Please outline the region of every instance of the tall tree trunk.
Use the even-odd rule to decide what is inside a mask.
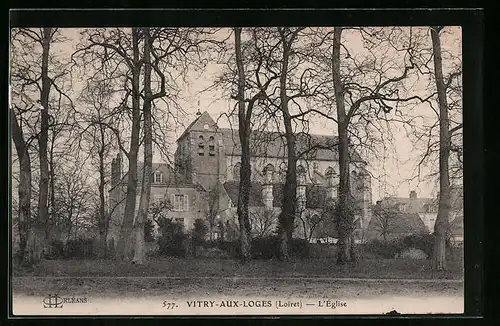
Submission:
[[[18,228],[20,241],[19,248],[19,258],[26,263],[31,264],[33,257],[33,247],[28,244],[29,233],[32,232],[30,228],[31,224],[31,163],[28,148],[24,140],[23,132],[18,122],[14,112],[11,110],[12,137],[14,142],[19,160],[20,168],[20,174],[18,190],[19,203]]]
[[[151,111],[152,101],[151,78],[151,57],[150,53],[151,41],[150,32],[149,28],[143,28],[144,38],[144,53],[143,57],[145,70],[144,71],[144,100],[143,105],[144,127],[144,167],[143,172],[141,193],[139,207],[135,224],[135,244],[134,257],[132,262],[136,264],[143,264],[145,257],[145,249],[144,226],[148,215],[148,211],[150,200],[152,169],[152,115]]]
[[[352,259],[351,254],[351,229],[352,217],[348,208],[350,198],[349,175],[349,161],[348,146],[349,148],[347,129],[348,123],[346,115],[343,86],[340,76],[340,55],[342,28],[338,27],[334,29],[334,35],[332,59],[332,74],[337,110],[338,132],[339,138],[338,152],[339,158],[339,196],[337,205],[336,222],[338,237],[338,245],[337,264],[344,264]]]
[[[105,166],[104,162],[105,158],[105,150],[106,146],[105,139],[104,128],[101,124],[99,127],[100,135],[100,148],[98,153],[99,161],[99,186],[98,184],[99,192],[99,214],[98,219],[99,241],[98,258],[107,258],[107,231],[108,217],[106,212],[105,193]]]
[[[279,229],[280,245],[279,252],[281,260],[287,260],[289,257],[289,242],[292,238],[293,229],[296,210],[296,189],[297,185],[296,176],[296,168],[295,139],[291,124],[291,119],[289,118],[288,107],[284,112],[284,117],[286,138],[287,156],[287,169],[284,187],[283,190],[282,209],[279,218],[280,227]]]
[[[242,150],[241,159],[239,190],[237,209],[240,231],[241,258],[243,263],[248,262],[251,258],[251,239],[249,213],[248,209],[249,205],[249,198],[251,183],[250,145],[250,131],[251,106],[246,111],[245,102],[245,74],[241,49],[241,28],[234,28],[235,36],[235,47],[236,61],[238,72],[238,106],[239,128],[239,136]]]
[[[295,147],[295,137],[291,123],[292,121],[288,106],[287,86],[288,64],[291,51],[291,46],[294,40],[294,35],[288,41],[283,31],[282,34],[283,56],[280,77],[280,108],[282,112],[285,131],[287,154],[287,168],[285,182],[283,190],[282,209],[279,217],[280,227],[280,246],[279,255],[281,260],[287,260],[289,257],[288,246],[293,234],[293,229],[296,210],[296,196],[297,184],[296,167],[297,159]]]
[[[433,254],[432,265],[435,270],[446,270],[446,240],[449,224],[450,198],[449,163],[450,145],[448,107],[446,95],[446,87],[443,80],[442,61],[442,54],[439,34],[441,27],[432,27],[431,30],[436,85],[438,97],[439,111],[440,142],[439,151],[439,179],[440,183],[439,204],[438,213],[434,229],[435,240],[433,250]]]
[[[133,63],[132,74],[132,122],[130,148],[128,155],[129,164],[124,216],[117,245],[116,256],[117,259],[126,260],[130,259],[131,247],[132,241],[131,236],[133,231],[134,217],[136,208],[137,186],[137,158],[139,149],[140,127],[140,75],[139,40],[139,32],[138,28],[132,28]]]
[[[54,159],[54,151],[56,132],[53,130],[49,152],[49,175],[50,205],[50,220],[48,223],[48,234],[50,235],[54,228],[57,228],[58,221],[56,221],[55,212],[56,207],[55,202],[55,182]],[[49,245],[49,250],[52,249]],[[55,239],[50,238],[53,240]]]
[[[52,28],[43,28],[42,39],[42,49],[41,80],[42,82],[40,104],[41,102],[41,127],[38,140],[39,144],[39,153],[40,175],[39,189],[38,208],[38,218],[33,222],[34,234],[34,238],[32,242],[33,247],[31,248],[33,257],[30,260],[35,263],[43,259],[47,247],[48,239],[48,203],[49,181],[48,153],[47,149],[48,145],[49,113],[49,98],[51,83],[48,73],[50,47]]]

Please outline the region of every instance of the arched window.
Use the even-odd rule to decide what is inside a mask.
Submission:
[[[238,161],[238,163],[236,163],[233,169],[234,180],[235,180],[239,181],[240,179],[240,175],[241,165]]]
[[[215,141],[213,136],[210,136],[209,139],[209,155],[211,156],[215,156]]]
[[[328,167],[325,173],[326,178],[327,182],[327,186],[331,187],[332,186],[333,186],[334,171],[332,167]]]
[[[319,166],[318,162],[313,162],[313,172],[318,172],[319,170]]]
[[[305,184],[306,178],[306,169],[301,165],[300,164],[297,168],[298,183],[301,184]]]
[[[268,164],[264,169],[264,179],[266,183],[272,183],[273,181],[274,172],[275,170],[273,165],[272,164]]]
[[[204,137],[201,135],[200,134],[198,141],[198,152],[199,156],[204,156]]]
[[[363,189],[365,185],[364,186],[365,176],[364,171],[363,173],[362,171],[358,173],[357,178],[357,188],[359,189]]]

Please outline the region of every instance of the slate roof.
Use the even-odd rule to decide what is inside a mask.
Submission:
[[[402,204],[406,205],[405,211],[408,213],[426,213],[426,205],[435,205],[437,202],[437,200],[432,198],[413,198],[413,199],[406,197],[387,197],[380,200],[384,205],[391,206]]]
[[[417,213],[399,212],[395,217],[390,219],[388,223],[387,229],[387,233],[393,235],[420,234],[424,234],[429,233],[425,225]],[[379,235],[381,231],[380,220],[375,216],[373,216],[370,221],[367,230],[368,233]]]
[[[263,202],[262,193],[262,185],[259,183],[251,183],[250,193],[249,200],[249,207],[255,206],[257,207],[264,206]],[[234,206],[236,206],[238,202],[239,192],[239,181],[226,181],[223,185],[226,192],[230,198]]]
[[[157,171],[161,171],[163,175],[163,182],[159,184],[160,183],[152,183],[152,186],[177,187],[194,187],[193,183],[187,181],[185,177],[178,173],[174,171],[172,167],[166,163],[153,163],[152,168],[153,174]],[[144,163],[142,162],[138,162],[137,171],[137,176],[138,184],[142,183]],[[128,173],[127,171],[122,178],[122,183],[127,183]]]
[[[298,154],[312,148],[316,148],[303,158],[333,161],[338,161],[338,151],[337,147],[338,141],[338,137],[312,134],[302,134],[296,134],[296,150]],[[250,137],[250,148],[252,156],[281,158],[286,157],[286,141],[284,133],[261,131],[253,131]],[[238,156],[241,155],[241,146],[237,129],[220,128],[219,130],[222,134],[223,141],[226,155]],[[364,162],[356,151],[351,151],[351,158],[353,162]]]
[[[435,208],[435,212],[437,212],[437,207],[439,202],[439,198],[414,198],[412,199],[408,197],[385,197],[380,201],[389,206],[400,204],[406,204],[406,212],[413,213],[426,213],[426,206],[432,206]],[[451,211],[458,211],[463,209],[463,186],[452,186],[450,189],[450,193]]]

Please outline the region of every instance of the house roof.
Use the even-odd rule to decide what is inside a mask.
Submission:
[[[296,135],[296,152],[300,153],[313,148],[304,158],[333,161],[338,161],[338,151],[337,147],[338,141],[338,137],[312,134],[305,134],[301,133]],[[286,157],[286,141],[284,133],[263,131],[253,131],[250,137],[250,150],[252,156],[269,157],[281,158]],[[226,155],[238,156],[242,153],[238,130],[234,129],[220,128],[219,130],[222,134],[223,141]],[[353,150],[351,152],[351,160],[355,162],[363,162],[359,154]]]
[[[405,211],[409,213],[426,213],[426,206],[430,205],[434,205],[438,200],[431,198],[418,198],[396,197],[386,197],[381,200],[383,205],[392,206],[403,204],[406,205]]]
[[[249,207],[255,206],[260,207],[258,206],[263,206],[262,191],[262,185],[259,183],[251,183],[249,201]],[[237,205],[238,201],[239,193],[239,182],[235,181],[228,181],[223,184],[224,189],[234,205]]]
[[[374,215],[371,219],[367,229],[368,233],[375,232],[379,232],[383,230],[382,224],[383,226],[386,223],[386,229],[387,233],[392,234],[424,234],[428,233],[428,230],[418,214],[417,213],[399,212],[395,216],[385,221],[381,221],[378,217]]]
[[[171,166],[166,163],[152,163],[152,168],[153,174],[158,171],[162,173],[163,177],[162,183],[152,183],[152,186],[177,187],[192,187],[196,186],[191,182],[187,181],[185,177],[175,171]],[[142,183],[144,166],[143,162],[138,162],[137,169],[137,178],[138,184]],[[127,183],[128,173],[127,171],[122,178],[122,183]]]
[[[381,202],[386,205],[391,205],[406,204],[406,212],[413,213],[423,213],[427,212],[426,207],[431,206],[437,209],[439,202],[439,198],[425,198],[393,197],[386,197],[381,200]],[[458,211],[463,209],[463,186],[450,186],[450,199],[451,207],[452,211]]]

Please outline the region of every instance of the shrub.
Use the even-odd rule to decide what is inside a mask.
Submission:
[[[418,249],[423,251],[429,259],[432,257],[433,247],[435,238],[433,234],[420,234],[418,235],[410,235],[402,238],[398,238],[388,241],[372,240],[365,244],[365,251],[384,258],[394,258],[397,254],[401,254],[403,251],[411,249]],[[448,241],[447,243],[447,249],[448,257],[450,257],[452,251]]]
[[[290,251],[291,256],[304,259],[305,258],[307,258],[311,256],[310,244],[309,243],[306,239],[299,239],[293,238],[290,244],[289,253]]]
[[[50,247],[50,252],[48,257],[46,258],[51,259],[63,259],[64,257],[65,246],[63,242],[59,240],[52,240],[49,245]]]
[[[154,225],[152,220],[148,219],[147,219],[144,225],[144,234],[145,242],[147,242],[149,243],[154,241]]]
[[[271,259],[277,257],[279,253],[279,238],[274,235],[273,236],[254,238],[251,242],[251,254],[252,258],[257,259]]]
[[[158,251],[161,256],[165,256],[186,257],[186,246],[185,242],[188,236],[185,234],[183,225],[179,223],[174,222],[170,219],[165,218],[165,219],[160,220],[160,235],[158,239]]]
[[[199,218],[194,221],[194,226],[192,232],[193,244],[196,245],[202,245],[205,243],[207,234],[208,234],[208,228],[204,220]]]
[[[411,235],[406,237],[401,240],[403,249],[409,249],[413,248],[422,250],[427,256],[431,258],[433,249],[434,237],[432,234],[423,234],[421,235]]]
[[[279,256],[280,242],[279,238],[276,234],[271,236],[265,237],[252,239],[252,247],[251,249],[252,257],[256,259],[271,259],[275,258]],[[289,254],[291,257],[304,258],[308,258],[310,255],[310,247],[308,241],[304,239],[300,239],[292,238],[288,245]]]
[[[279,251],[279,238],[276,234],[271,236],[253,238],[251,241],[251,255],[253,259],[272,259],[278,257]],[[229,241],[217,240],[205,242],[204,248],[217,248],[227,253],[227,255],[233,258],[239,258],[241,255],[241,248],[239,239]],[[292,239],[289,243],[289,252],[291,257],[305,258],[310,257],[311,253],[309,243],[304,239]]]
[[[63,250],[64,254],[64,258],[69,259],[88,259],[96,257],[96,253],[95,248],[96,248],[94,239],[86,239],[78,238],[80,239],[68,240]]]
[[[227,241],[219,241],[218,244],[218,248],[222,250],[227,253],[230,257],[234,258],[238,258],[242,255],[240,255],[241,248],[239,239],[233,239],[235,240]]]
[[[383,258],[393,258],[403,249],[398,246],[397,240],[383,241],[376,239],[371,241],[370,241],[365,244],[365,251],[372,253]]]

